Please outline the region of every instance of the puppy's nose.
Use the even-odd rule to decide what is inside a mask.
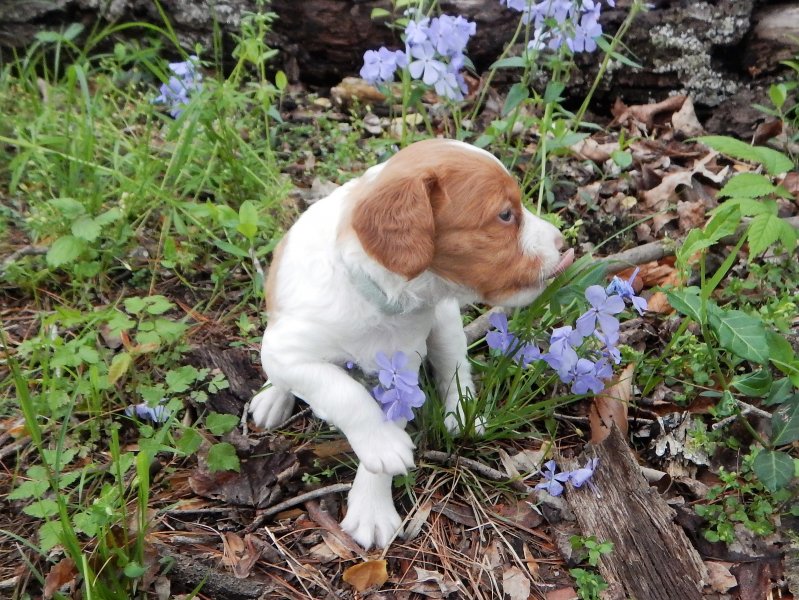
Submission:
[[[561,251],[563,248],[565,244],[565,240],[563,235],[559,232],[557,232],[554,239],[554,245],[556,249],[556,250]]]

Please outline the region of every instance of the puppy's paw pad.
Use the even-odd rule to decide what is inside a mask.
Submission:
[[[372,430],[348,435],[351,446],[366,469],[374,473],[385,473],[391,475],[405,474],[414,464],[413,453],[414,445],[411,439],[403,429],[391,423],[384,423],[383,425]]]
[[[366,507],[353,506],[351,502],[346,516],[341,523],[342,529],[346,532],[360,545],[367,550],[374,546],[381,548],[387,547],[400,527],[402,520],[391,502],[385,505]]]
[[[293,409],[294,403],[293,397],[291,393],[279,387],[272,386],[257,393],[250,402],[249,411],[255,424],[260,427],[270,429],[279,425],[289,418]]]

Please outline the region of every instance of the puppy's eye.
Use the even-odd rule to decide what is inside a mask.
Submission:
[[[514,218],[514,215],[511,209],[507,209],[498,214],[500,220],[506,223],[512,222]]]

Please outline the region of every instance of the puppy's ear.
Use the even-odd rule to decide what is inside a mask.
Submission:
[[[433,261],[435,225],[431,201],[431,192],[435,185],[435,177],[415,174],[402,177],[378,177],[365,188],[353,210],[352,226],[366,252],[387,269],[411,279],[426,270]]]

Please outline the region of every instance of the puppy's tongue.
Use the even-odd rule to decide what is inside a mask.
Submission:
[[[574,259],[574,249],[570,247],[563,255],[561,259],[547,279],[553,279],[562,273],[573,263]]]

